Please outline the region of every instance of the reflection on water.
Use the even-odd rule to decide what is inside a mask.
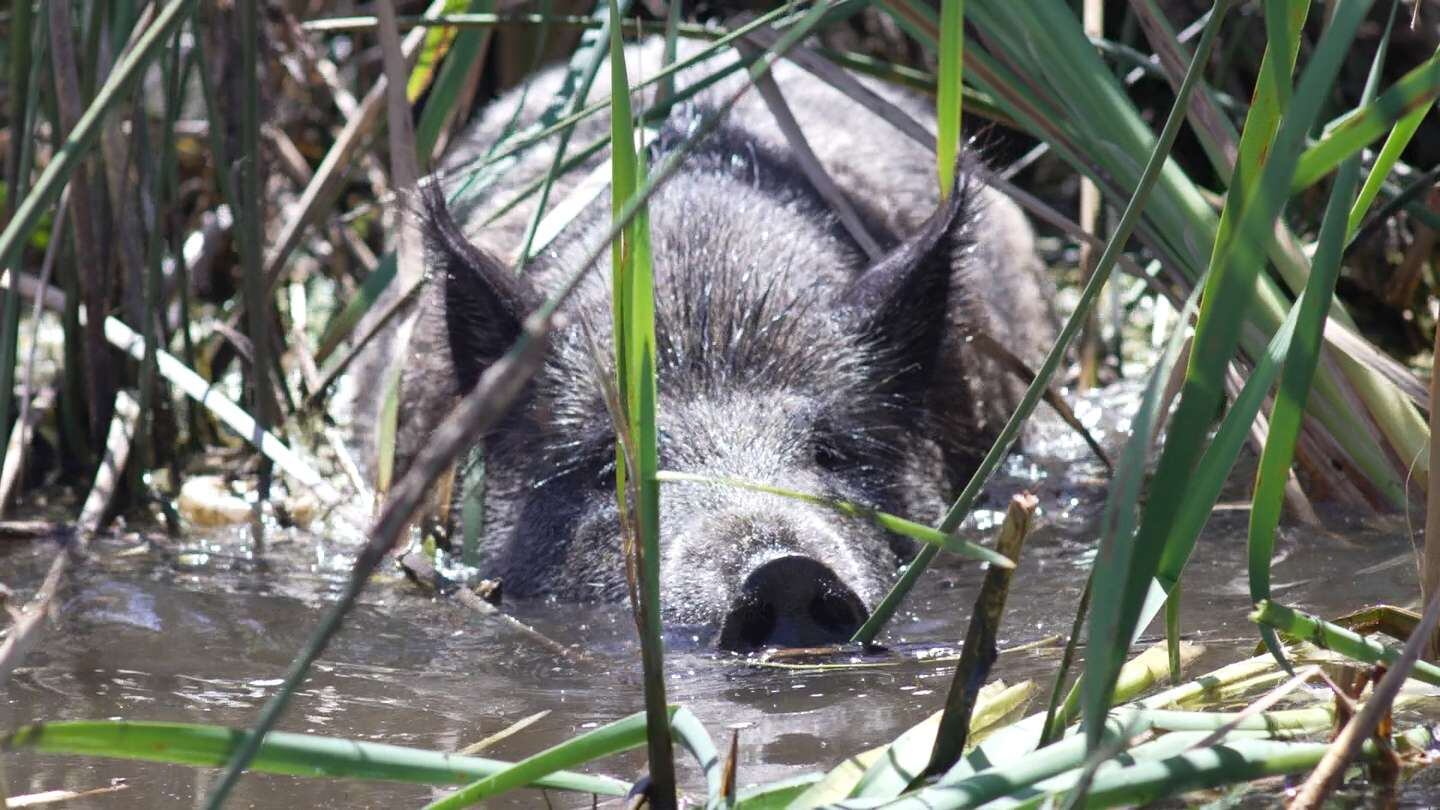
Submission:
[[[39,720],[118,717],[244,725],[252,720],[344,575],[342,552],[355,538],[280,537],[260,562],[249,558],[245,531],[172,542],[158,537],[144,553],[134,553],[134,541],[103,540],[68,589],[60,619],[4,692],[3,728]],[[486,755],[516,758],[640,709],[639,665],[630,618],[621,608],[556,604],[511,604],[508,609],[549,636],[593,651],[591,661],[568,661],[452,603],[430,601],[395,577],[375,583],[291,706],[281,728],[436,749],[457,750],[541,709],[552,712],[522,733],[502,741]],[[742,785],[827,768],[847,755],[888,740],[942,705],[952,664],[930,661],[845,671],[800,671],[751,667],[732,657],[682,649],[667,660],[671,700],[691,707],[723,747],[732,729],[740,730]],[[1085,573],[1094,555],[1093,526],[1103,500],[1103,477],[1077,438],[1046,420],[1031,441],[1028,454],[1011,460],[972,529],[988,534],[1008,494],[1026,487],[1040,496],[1042,514],[1015,579],[1000,642],[1004,648],[1067,632]],[[1337,614],[1365,604],[1409,599],[1416,591],[1413,557],[1402,517],[1331,532],[1283,530],[1274,575],[1277,598],[1322,613]],[[1248,654],[1253,643],[1243,562],[1246,512],[1222,509],[1212,519],[1185,580],[1184,627],[1188,638],[1210,646],[1198,667],[1207,669]],[[6,775],[13,793],[96,788],[123,777],[129,789],[91,800],[91,806],[130,808],[188,805],[214,772],[149,764],[23,754],[6,757]],[[415,806],[434,796],[428,788],[380,783],[329,782],[251,775],[241,782],[234,807],[344,806],[353,808]],[[976,565],[952,561],[936,564],[895,626],[889,640],[954,644],[962,633],[980,580]],[[25,592],[37,585],[53,550],[41,542],[19,542],[0,547],[0,579]],[[1076,409],[1116,447],[1121,439],[1111,420],[1133,408],[1133,390],[1118,387]],[[1002,656],[995,675],[1011,682],[1034,677],[1047,693],[1056,653],[1043,650]],[[607,772],[631,779],[644,762],[639,752],[606,763]],[[555,807],[587,806],[589,802],[551,795]],[[514,797],[509,806],[534,806],[534,794]]]

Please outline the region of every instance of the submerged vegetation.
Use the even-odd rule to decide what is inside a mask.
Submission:
[[[1440,46],[1440,6],[1423,2],[1218,0],[1213,4],[1045,0],[820,0],[738,15],[680,3],[603,1],[580,15],[478,0],[364,4],[374,16],[322,16],[319,4],[161,0],[123,3],[14,0],[5,16],[3,303],[0,312],[0,511],[30,517],[33,493],[76,488],[62,524],[3,523],[8,532],[59,538],[53,565],[0,642],[0,683],[12,675],[39,641],[68,573],[119,512],[174,523],[211,450],[243,446],[257,497],[238,506],[261,556],[267,527],[314,511],[364,534],[347,581],[249,729],[129,719],[39,723],[5,730],[4,749],[153,760],[224,769],[205,796],[217,808],[245,771],[410,782],[448,789],[430,806],[459,808],[529,785],[602,797],[642,796],[654,807],[1113,806],[1309,772],[1291,806],[1316,807],[1358,766],[1383,790],[1438,748],[1430,726],[1391,719],[1407,679],[1440,686],[1435,657],[1440,598],[1440,486],[1428,477],[1437,452],[1429,381],[1439,215],[1433,106],[1440,93]],[[939,189],[950,190],[964,132],[992,145],[987,180],[1020,203],[1046,231],[1057,267],[1077,264],[1075,304],[1009,423],[937,525],[763,482],[705,480],[827,506],[924,543],[845,652],[871,648],[935,556],[944,550],[988,562],[961,652],[943,710],[876,750],[855,752],[828,772],[739,789],[735,743],[722,755],[702,717],[667,702],[657,527],[665,487],[695,485],[695,476],[659,469],[654,306],[646,203],[725,112],[712,109],[662,161],[647,166],[645,143],[669,110],[721,75],[743,69],[762,90],[771,65],[790,58],[935,152]],[[496,424],[535,370],[560,306],[598,256],[527,317],[516,345],[485,372],[401,477],[392,480],[398,378],[361,381],[384,394],[378,459],[355,459],[337,429],[336,385],[383,328],[409,329],[407,306],[425,280],[416,219],[430,169],[478,103],[568,51],[569,79],[536,128],[517,129],[463,172],[454,204],[483,194],[526,148],[548,137],[564,144],[544,181],[524,192],[542,199],[520,257],[534,256],[571,208],[549,196],[556,177],[608,149],[613,218],[604,249],[613,251],[615,477],[644,688],[644,710],[516,762],[272,730],[373,576],[402,546],[435,553],[420,530],[435,487],[483,488],[483,462],[465,458],[467,439]],[[1087,587],[1051,685],[990,683],[1012,569],[1023,570],[1035,498],[1016,495],[991,547],[961,529],[1041,399],[1066,380],[1074,341],[1102,324],[1120,340],[1144,301],[1155,322],[1142,395],[1109,480]],[[1420,579],[1423,616],[1390,608],[1354,629],[1284,604],[1269,580],[1281,517],[1318,528],[1331,513],[1415,512],[1427,504]],[[1196,651],[1181,641],[1185,565],[1247,445],[1259,461],[1248,499],[1248,582],[1260,655],[1186,682],[1181,672]],[[938,136],[859,84],[842,68],[936,94]],[[650,76],[628,76],[618,52],[634,36],[666,37],[669,60]],[[636,784],[575,769],[643,746],[649,775]],[[1116,214],[1107,229],[1084,228],[1067,213],[1082,177]],[[573,124],[605,110],[613,117],[608,141],[569,144]],[[601,68],[616,88],[665,87],[648,109],[632,93],[586,97]],[[1076,380],[1105,379],[1130,368],[1121,353],[1086,361]],[[1164,611],[1165,642],[1134,655],[1136,641]],[[681,87],[673,76],[686,66],[715,67],[709,79]],[[708,42],[701,54],[675,62],[677,36]],[[704,786],[677,784],[676,764],[690,759],[700,772]],[[463,563],[472,562],[475,520],[463,517]],[[1103,306],[1105,290],[1123,290],[1132,303]],[[1037,690],[1049,704],[1023,713]]]

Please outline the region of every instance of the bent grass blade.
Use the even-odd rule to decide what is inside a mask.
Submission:
[[[1422,115],[1440,96],[1440,52],[1408,72],[1383,93],[1327,126],[1325,133],[1301,155],[1291,186],[1292,193],[1307,188],[1331,172],[1342,162],[1390,131],[1398,123],[1420,111]]]
[[[473,805],[487,799],[534,782],[558,771],[638,747],[646,742],[646,713],[638,713],[580,735],[499,770],[495,771],[449,795],[427,805],[425,810],[452,810]],[[675,710],[670,708],[666,715],[673,715]],[[667,728],[670,719],[666,716]]]
[[[997,551],[954,534],[942,532],[932,527],[846,500],[792,490],[761,483],[726,477],[715,477],[661,470],[654,475],[657,481],[667,483],[689,483],[725,486],[774,495],[831,509],[847,516],[870,521],[881,528],[923,543],[931,547],[992,564],[1002,568],[1013,569],[1016,563]]]
[[[513,767],[511,762],[384,744],[299,733],[271,732],[265,737],[251,766],[254,771],[305,777],[372,779],[434,785],[451,785],[500,774]],[[21,750],[150,761],[210,768],[224,766],[245,735],[245,730],[219,726],[179,723],[106,720],[45,723],[22,727],[0,739],[0,750]],[[602,776],[590,776],[553,769],[526,782],[538,787],[608,796],[623,796],[631,786],[622,781]]]

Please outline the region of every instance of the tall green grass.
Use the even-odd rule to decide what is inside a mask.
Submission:
[[[614,353],[620,413],[616,415],[616,494],[620,509],[632,603],[640,633],[652,792],[649,801],[663,810],[676,806],[673,758],[666,707],[661,608],[659,525],[660,503],[658,468],[657,390],[655,356],[654,273],[652,265],[648,215],[641,207],[612,246],[612,308]],[[643,144],[637,144],[630,106],[630,93],[616,1],[610,0],[609,53],[612,93],[611,121],[612,211],[617,217],[635,197],[646,172]]]
[[[1227,201],[1227,209],[1238,210],[1233,237],[1216,243],[1192,342],[1191,359],[1166,441],[1134,536],[1116,536],[1111,547],[1102,550],[1101,559],[1111,559],[1107,551],[1130,546],[1128,561],[1097,567],[1096,589],[1120,597],[1104,601],[1093,607],[1086,675],[1086,714],[1092,747],[1099,744],[1099,727],[1109,702],[1108,693],[1124,653],[1112,640],[1134,637],[1140,629],[1151,580],[1169,549],[1193,545],[1194,534],[1177,535],[1172,529],[1177,509],[1196,488],[1195,468],[1204,450],[1207,429],[1220,402],[1223,374],[1239,343],[1240,331],[1272,228],[1286,197],[1304,139],[1316,119],[1326,86],[1331,85],[1369,3],[1354,3],[1339,7],[1280,120],[1264,166],[1250,184],[1237,177]],[[1229,463],[1214,472],[1221,479],[1228,473]],[[1274,70],[1264,74],[1273,80]]]
[[[1251,598],[1257,603],[1270,597],[1270,570],[1276,532],[1281,516],[1286,485],[1307,401],[1319,361],[1325,323],[1340,271],[1342,254],[1348,232],[1359,181],[1360,155],[1354,154],[1342,163],[1334,179],[1317,240],[1310,279],[1299,297],[1296,332],[1288,347],[1281,381],[1269,419],[1269,433],[1260,460],[1254,487],[1249,532],[1249,574]],[[1368,103],[1376,92],[1389,38],[1399,6],[1394,3],[1360,103]],[[1283,654],[1279,638],[1267,629],[1261,632],[1267,646],[1279,659]]]

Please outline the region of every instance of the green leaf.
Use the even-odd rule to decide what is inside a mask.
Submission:
[[[944,533],[932,527],[845,500],[806,493],[765,484],[724,477],[715,477],[669,471],[658,471],[654,476],[657,481],[676,483],[681,482],[715,484],[769,494],[832,509],[848,516],[868,520],[886,530],[959,555],[990,563],[1003,568],[1015,568],[1014,562],[998,552],[953,533]]]
[[[617,498],[622,524],[628,524],[637,556],[634,609],[639,623],[652,788],[660,805],[672,804],[675,789],[669,719],[666,714],[660,586],[660,515],[659,486],[654,477],[658,467],[657,399],[653,273],[647,208],[641,206],[612,245],[613,334],[616,363],[616,388],[621,398],[621,425],[630,442],[617,441]],[[638,154],[620,24],[609,26],[611,83],[612,215],[616,223],[638,198],[647,173],[643,153]],[[621,19],[616,0],[608,0],[611,20]],[[626,458],[625,446],[633,447],[634,459]],[[636,502],[626,504],[631,493]],[[625,469],[632,462],[637,469]]]
[[[646,716],[640,713],[590,731],[545,750],[467,785],[460,790],[427,805],[425,810],[449,810],[468,806],[528,784],[566,768],[592,761],[640,746],[646,739]]]
[[[963,57],[964,41],[964,0],[942,0],[941,7],[938,72],[937,77],[937,146],[936,153],[940,195],[942,199],[954,190],[956,161],[961,142]]]
[[[331,319],[322,335],[315,353],[315,359],[318,364],[324,364],[339,347],[369,309],[380,298],[385,288],[396,278],[397,264],[394,252],[387,252],[373,271],[364,280],[354,296],[337,315]]]
[[[724,767],[713,740],[699,719],[686,708],[681,707],[674,711],[669,726],[674,735],[690,754],[705,776],[707,792],[706,808],[716,808],[722,805],[723,799]]]
[[[1353,237],[1374,201],[1389,174],[1399,160],[1401,154],[1412,139],[1426,115],[1433,107],[1433,102],[1414,108],[1398,121],[1387,137],[1385,143],[1377,156],[1351,209],[1347,224],[1347,240]],[[1377,50],[1377,65],[1384,53]],[[1371,99],[1362,99],[1362,106],[1369,104]],[[1440,58],[1440,49],[1432,59]]]
[[[586,30],[582,36],[581,42],[571,60],[572,67],[566,83],[574,85],[568,100],[567,116],[576,116],[582,111],[597,71],[590,68],[598,57],[604,54],[618,31],[618,25],[629,6],[629,0],[619,4],[598,3],[594,16],[602,20],[601,28]],[[569,142],[574,130],[571,126],[560,131],[556,141],[553,159],[538,189],[539,198],[521,243],[519,263],[523,266],[534,255],[536,233],[544,216],[551,189],[557,177],[563,173]],[[557,104],[551,104],[556,114],[548,117],[557,117],[562,108]],[[628,116],[628,91],[624,106]],[[541,124],[547,117],[542,115]]]
[[[1248,567],[1250,596],[1256,602],[1270,598],[1270,570],[1276,532],[1283,508],[1289,471],[1324,339],[1324,328],[1341,267],[1351,205],[1358,183],[1360,164],[1358,153],[1343,161],[1332,187],[1311,265],[1311,274],[1298,302],[1297,324],[1285,356],[1283,376],[1270,417],[1268,434],[1257,470],[1251,508],[1248,535]],[[1361,104],[1373,98],[1399,3],[1392,2],[1389,22],[1374,59]],[[1270,628],[1261,626],[1262,640],[1280,665],[1288,671],[1290,666],[1278,637]]]
[[[1392,126],[1419,111],[1428,110],[1440,95],[1440,52],[1409,71],[1383,94],[1331,123],[1318,141],[1305,150],[1298,163],[1291,187],[1294,193],[1307,188],[1328,174],[1346,158],[1358,152],[1388,132]]]
[[[391,745],[296,733],[274,732],[267,734],[250,766],[254,771],[295,776],[387,780],[433,785],[451,785],[508,771],[513,765],[502,761]],[[183,723],[120,721],[77,721],[27,725],[0,739],[0,750],[19,750],[161,762],[210,768],[224,766],[247,733],[242,729]],[[564,772],[556,768],[522,782],[540,787],[610,796],[624,796],[630,785],[615,779]]]
[[[1081,34],[1071,4],[1046,0],[1016,3],[1005,0],[969,0],[966,20],[984,36],[966,52],[966,80],[988,95],[1018,126],[1043,139],[1055,154],[1096,182],[1115,206],[1128,199],[1140,176],[1139,156],[1152,150],[1155,137],[1124,89],[1097,57],[1094,46]],[[1425,425],[1401,400],[1395,387],[1365,366],[1342,356],[1336,366],[1325,366],[1317,379],[1311,410],[1341,449],[1343,462],[1359,470],[1372,486],[1398,507],[1405,502],[1405,469],[1393,459],[1411,459],[1424,444]],[[1175,165],[1165,166],[1135,234],[1184,288],[1195,284],[1208,268],[1219,222],[1200,188]],[[1248,357],[1257,355],[1284,316],[1290,301],[1279,281],[1267,273],[1256,275],[1251,291],[1253,299],[1240,345]],[[1308,261],[1289,234],[1265,243],[1280,277],[1296,291],[1308,275]],[[902,10],[933,43],[936,25],[915,0],[892,0],[886,7]],[[1375,423],[1380,431],[1354,430],[1356,419]],[[1235,167],[1218,161],[1217,170],[1229,175]],[[1354,413],[1357,397],[1367,412]],[[1346,317],[1337,305],[1332,317]]]
[[[1269,156],[1254,187],[1233,184],[1226,205],[1241,205],[1234,238],[1216,243],[1181,396],[1135,537],[1118,539],[1130,549],[1128,564],[1117,567],[1097,567],[1096,592],[1114,594],[1112,599],[1098,600],[1092,610],[1086,674],[1085,718],[1092,749],[1098,745],[1102,719],[1110,703],[1109,695],[1130,639],[1134,639],[1150,586],[1171,537],[1174,514],[1188,492],[1196,486],[1195,471],[1209,427],[1221,399],[1223,374],[1235,351],[1276,218],[1288,196],[1300,149],[1370,3],[1360,0],[1338,7],[1307,68],[1279,126]]]
[[[1131,759],[1109,762],[1098,771],[1085,796],[1084,807],[1109,807],[1146,805],[1169,796],[1274,776],[1301,773],[1314,768],[1329,748],[1329,743],[1246,739],[1239,735],[1219,744],[1203,748],[1171,750],[1168,756],[1142,756],[1139,746],[1131,751]],[[1052,796],[1073,788],[1078,773],[1058,777],[1038,786],[1051,792]],[[1192,745],[1199,740],[1189,735],[1170,734],[1148,745],[1159,747],[1172,737],[1168,744],[1178,747]],[[1371,741],[1365,745],[1364,758],[1368,761],[1385,756]],[[1040,807],[1055,800],[1050,796],[1041,796],[1015,807]],[[1428,730],[1421,729],[1417,739],[1428,738]]]
[[[1300,312],[1296,305],[1272,338],[1266,352],[1259,358],[1189,479],[1172,516],[1152,590],[1157,587],[1163,595],[1177,584],[1200,532],[1209,516],[1239,453],[1249,435],[1250,428],[1280,370],[1281,363],[1288,349]],[[1141,617],[1142,624],[1154,615],[1159,605],[1147,606]]]
[[[985,484],[1007,454],[1049,383],[1075,336],[1079,332],[1129,238],[1139,224],[1142,212],[1149,210],[1150,191],[1162,177],[1169,151],[1180,128],[1186,103],[1214,40],[1218,24],[1209,26],[1160,136],[1149,153],[1145,167],[1118,223],[1095,267],[1070,318],[1064,325],[1020,402],[962,492],[948,510],[936,530],[948,534],[956,529],[974,504]],[[932,560],[937,550],[927,545],[909,564],[900,578],[853,637],[856,642],[869,643],[875,638]],[[1078,52],[1095,58],[1084,35],[1074,32],[1084,44]],[[993,6],[982,2],[981,7],[999,13],[1008,7],[1003,5]],[[1037,3],[1026,8],[1056,10],[1054,4]],[[907,1],[907,8],[916,5]]]
[[[471,71],[479,69],[475,62],[484,59],[493,28],[464,28],[456,32],[432,86],[416,129],[417,156],[421,161],[422,169],[428,167],[440,135],[456,108]],[[433,37],[446,29],[436,28],[428,32],[416,68],[412,71],[406,97],[414,101],[419,97],[420,66],[432,58]],[[490,12],[494,5],[494,0],[471,0],[469,7],[470,12]],[[453,0],[448,6],[462,7],[463,0]]]
[[[818,774],[809,773],[750,788],[739,792],[734,806],[736,810],[784,810],[799,796],[822,777]]]
[[[437,73],[437,66],[456,42],[458,37],[468,32],[446,27],[436,26],[426,31],[424,39],[414,65],[407,78],[405,96],[410,103],[414,104],[431,84]],[[459,12],[465,7],[466,0],[447,0],[438,13],[447,14]]]
[[[1300,42],[1300,32],[1307,18],[1311,4],[1306,0],[1288,0],[1284,7],[1278,2],[1265,3],[1267,46],[1260,65],[1261,80],[1257,86],[1241,133],[1237,159],[1229,184],[1232,191],[1222,212],[1212,252],[1212,264],[1216,253],[1233,239],[1234,229],[1243,210],[1244,196],[1254,185],[1271,153],[1282,113],[1282,99],[1287,100]]]
[[[1290,608],[1270,600],[1262,600],[1250,615],[1251,621],[1277,630],[1295,639],[1309,642],[1319,647],[1367,664],[1391,665],[1401,657],[1401,651],[1381,644],[1346,628],[1307,613]],[[1417,661],[1409,677],[1436,686],[1440,686],[1440,666],[1427,661]]]

